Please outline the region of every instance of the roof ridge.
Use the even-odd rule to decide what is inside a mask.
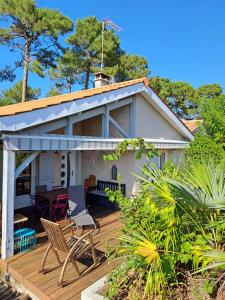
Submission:
[[[106,85],[102,87],[86,89],[72,92],[70,93],[63,93],[58,95],[47,97],[37,99],[33,99],[23,102],[22,102],[11,104],[4,106],[0,107],[0,109],[4,107],[18,105],[23,105],[28,103],[32,103],[33,101],[37,102],[49,99],[56,99],[62,96],[65,96],[75,94],[83,93],[91,91],[96,91],[103,90],[110,87],[123,85],[124,83],[128,84],[132,82],[136,83],[144,81],[142,82],[144,82],[146,78],[148,81],[147,77],[143,77],[143,78],[129,80],[112,84]]]
[[[64,102],[76,100],[83,98],[93,96],[102,93],[107,92],[124,87],[142,82],[146,87],[148,84],[148,78],[146,77],[115,83],[101,87],[88,89],[77,91],[71,93],[67,93],[49,97],[42,98],[35,100],[35,99],[24,102],[17,103],[4,106],[0,107],[0,116],[13,115],[17,113],[27,112],[35,109],[39,109],[47,107],[51,105],[55,105],[60,104]],[[79,94],[81,96],[79,99]]]

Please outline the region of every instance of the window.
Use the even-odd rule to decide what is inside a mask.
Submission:
[[[165,153],[161,153],[160,157],[159,158],[159,169],[162,170],[163,169],[163,165],[165,162]]]
[[[111,174],[112,172],[111,176],[112,180],[117,180],[117,167],[114,165],[111,170]]]
[[[28,166],[18,177],[16,180],[16,196],[18,196],[30,194],[31,190],[31,166]]]
[[[31,165],[30,165],[17,177],[16,182],[16,196],[18,196],[30,194],[31,190]],[[18,167],[29,155],[30,154],[24,153],[18,153],[16,156],[16,167]]]

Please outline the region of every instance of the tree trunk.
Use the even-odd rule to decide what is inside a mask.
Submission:
[[[26,40],[25,48],[24,59],[24,70],[23,77],[22,94],[22,102],[25,102],[27,99],[28,83],[28,72],[30,59],[29,50],[29,42],[30,41]]]
[[[90,76],[91,70],[90,72],[91,66],[89,65],[88,64],[86,73],[85,82],[84,89],[88,89],[89,88],[89,84]]]

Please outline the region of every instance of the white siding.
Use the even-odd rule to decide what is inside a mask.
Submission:
[[[117,123],[122,127],[125,132],[129,134],[129,106],[127,105],[125,106],[111,111],[110,114]],[[110,135],[108,135],[112,138],[124,138],[120,132],[111,124],[110,125]]]
[[[47,188],[50,189],[55,185],[60,185],[60,154],[50,153],[41,153],[39,159],[39,175],[38,184],[41,185],[47,185]]]
[[[156,111],[152,105],[145,100],[143,96],[139,95],[137,96],[136,107],[136,136],[138,137],[149,138],[155,138],[160,139],[160,138],[176,140],[184,140],[184,139],[180,134],[160,113]]]

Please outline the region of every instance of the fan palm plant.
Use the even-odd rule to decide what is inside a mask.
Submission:
[[[168,181],[174,188],[178,189],[185,194],[189,201],[197,202],[202,205],[205,205],[207,208],[212,209],[225,210],[225,164],[223,163],[216,165],[212,161],[208,163],[202,162],[196,162],[192,164],[186,169],[180,172],[181,174],[179,180],[167,178],[166,181]]]
[[[179,169],[174,167],[172,171],[158,169],[150,163],[146,164],[142,169],[142,175],[135,175],[140,182],[141,190],[138,196],[133,201],[122,198],[120,204],[123,216],[123,234],[121,238],[120,253],[124,255],[125,262],[129,256],[129,266],[137,270],[145,280],[144,297],[148,299],[167,299],[168,291],[186,282],[186,275],[197,271],[203,272],[220,267],[225,267],[225,256],[222,250],[225,243],[225,225],[224,221],[225,199],[224,165],[215,165],[211,163],[194,163],[187,168]]]

